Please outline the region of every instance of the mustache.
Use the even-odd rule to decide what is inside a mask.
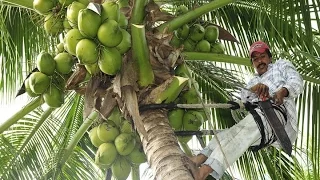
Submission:
[[[266,64],[264,63],[262,63],[258,65],[258,69],[259,68],[264,65],[266,66]]]

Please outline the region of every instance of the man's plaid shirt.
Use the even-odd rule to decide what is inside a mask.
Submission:
[[[287,111],[287,120],[291,122],[292,129],[297,133],[297,115],[295,103],[294,98],[301,94],[303,90],[303,80],[299,73],[296,70],[292,63],[284,59],[280,59],[273,64],[269,64],[267,72],[266,72],[260,76],[256,73],[254,76],[248,83],[245,88],[249,89],[259,83],[266,84],[269,88],[269,93],[271,97],[280,89],[284,87],[288,90],[289,96],[284,98],[284,105]],[[243,89],[241,93],[241,98],[243,102],[256,102],[259,100],[255,93],[247,90]],[[287,126],[286,129],[287,131]]]

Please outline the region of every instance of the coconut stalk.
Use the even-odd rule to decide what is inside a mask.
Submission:
[[[32,130],[30,134],[28,136],[24,141],[24,143],[20,146],[18,151],[15,153],[16,155],[12,160],[9,166],[10,167],[12,166],[15,161],[15,159],[19,156],[22,151],[30,141],[31,139],[34,135],[39,129],[40,127],[43,123],[56,108],[48,108],[47,110],[43,112],[39,120],[36,125]]]
[[[146,0],[135,0],[134,2],[133,11],[131,17],[131,21],[130,19],[131,24],[143,24],[145,13],[145,5],[146,5],[148,1]]]
[[[87,131],[89,127],[94,123],[98,116],[98,112],[97,110],[93,110],[90,114],[85,120],[78,130],[74,136],[74,137],[70,142],[68,146],[66,148],[64,152],[63,156],[60,161],[61,166],[62,165],[66,162],[73,151],[73,150],[83,136]]]
[[[145,34],[145,27],[144,25],[140,25],[132,24],[131,27],[132,44],[133,54],[133,58],[137,65],[138,71],[139,80],[138,81],[139,85],[143,87],[147,86],[153,83],[154,81],[154,75],[151,64],[150,65],[149,54],[149,50],[146,39]]]
[[[39,96],[31,101],[24,107],[23,108],[8,119],[2,124],[0,126],[0,134],[1,134],[6,130],[12,125],[16,123],[19,120],[39,106],[44,103],[41,96]]]
[[[180,145],[186,155],[191,157],[192,156],[193,156],[192,152],[187,143],[180,143]]]
[[[141,165],[133,164],[132,167],[131,176],[131,180],[140,180],[140,176],[139,167]]]
[[[163,24],[157,28],[158,31],[163,33],[164,31],[168,32],[172,32],[185,24],[186,24],[196,19],[202,15],[214,10],[222,7],[228,4],[237,1],[235,0],[215,0],[211,2],[203,5],[186,13],[175,18],[174,19]]]
[[[181,53],[185,60],[200,60],[217,62],[221,62],[237,64],[239,65],[252,66],[249,58],[244,58],[235,56],[220,54],[210,53],[192,52],[183,52]]]

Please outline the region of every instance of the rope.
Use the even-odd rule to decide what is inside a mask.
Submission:
[[[197,109],[201,108],[199,109],[208,108],[216,108],[229,109],[233,107],[233,105],[232,104],[224,103],[214,103],[212,104],[177,104],[175,105],[179,108],[190,109]]]
[[[167,109],[181,108],[186,109],[195,109],[212,108],[218,108],[227,109],[231,109],[235,107],[235,105],[230,103],[221,103],[203,104],[178,104],[170,103],[168,104],[146,104],[139,107],[139,110],[142,111],[156,109],[164,108]],[[243,104],[239,104],[240,109],[241,108],[244,108]]]

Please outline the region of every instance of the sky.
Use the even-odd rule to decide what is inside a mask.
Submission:
[[[28,101],[26,94],[22,95],[21,96],[14,99],[8,104],[2,104],[0,102],[0,124],[1,124],[9,118],[14,114],[20,110],[23,106],[25,106]]]

